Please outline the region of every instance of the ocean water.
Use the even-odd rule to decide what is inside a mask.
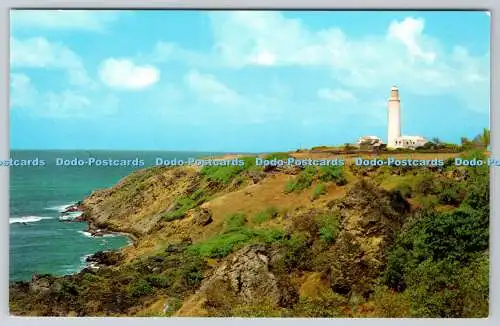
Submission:
[[[80,271],[85,265],[85,259],[88,255],[100,250],[118,249],[129,244],[129,239],[121,235],[108,235],[104,237],[91,237],[86,231],[87,223],[66,223],[59,221],[60,212],[69,205],[81,200],[95,190],[112,186],[134,170],[142,167],[127,166],[119,167],[91,166],[67,167],[56,166],[56,157],[70,160],[74,158],[85,159],[92,156],[98,159],[133,159],[138,158],[144,160],[145,166],[153,165],[157,156],[166,159],[183,159],[221,154],[219,153],[182,152],[98,151],[11,151],[11,159],[44,159],[47,165],[35,167],[19,166],[10,167],[10,214],[9,218],[10,232],[10,261],[9,266],[10,280],[30,280],[33,273],[60,275],[69,274]]]

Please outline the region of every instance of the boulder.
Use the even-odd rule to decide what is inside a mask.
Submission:
[[[209,224],[213,221],[211,212],[207,209],[205,208],[202,208],[194,210],[193,215],[193,222],[198,225],[203,226],[205,226]]]
[[[194,316],[193,311],[196,311],[196,315],[204,315],[202,312],[211,307],[230,306],[233,304],[255,304],[264,300],[268,303],[275,305],[279,305],[283,294],[279,287],[277,278],[271,271],[269,264],[272,258],[264,245],[253,244],[245,247],[226,259],[226,261],[209,277],[204,281],[198,291],[190,298],[186,301],[176,315],[181,316]]]

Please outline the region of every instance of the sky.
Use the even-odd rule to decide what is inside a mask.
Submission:
[[[462,136],[472,138],[490,124],[490,14],[483,11],[421,11],[178,11],[12,10],[11,14],[10,75],[10,140],[12,149],[194,150],[202,151],[249,152],[284,151],[323,145],[337,145],[355,142],[359,136],[376,135],[387,141],[387,102],[392,85],[397,85],[400,91],[402,114],[402,133],[458,143]]]

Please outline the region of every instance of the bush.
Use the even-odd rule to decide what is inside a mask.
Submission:
[[[276,153],[271,153],[265,156],[264,159],[267,160],[274,160],[272,159],[287,161],[291,156],[286,152],[274,152]]]
[[[179,198],[175,203],[176,209],[170,212],[166,213],[163,217],[165,220],[170,221],[183,218],[188,210],[200,205],[209,199],[208,194],[203,189],[199,189],[194,192],[188,197],[184,196]]]
[[[319,177],[321,181],[328,182],[332,181],[334,182],[339,186],[341,186],[347,184],[347,179],[346,179],[343,171],[343,167],[339,166],[324,166],[320,167],[320,173]]]
[[[338,215],[331,213],[329,214],[321,215],[316,217],[315,219],[319,229],[320,239],[327,243],[332,243],[336,239],[338,234],[340,231],[340,219]]]
[[[313,179],[316,173],[316,167],[312,166],[307,166],[301,173],[292,180],[288,182],[285,186],[285,193],[298,192],[308,188],[312,185]]]
[[[257,224],[260,224],[269,220],[276,217],[278,215],[278,211],[276,207],[269,207],[265,209],[256,214],[254,218],[253,217],[253,222]]]
[[[399,191],[402,197],[403,196],[405,198],[411,198],[412,194],[412,190],[411,186],[407,183],[406,182],[402,182],[395,187],[394,190]]]
[[[158,288],[167,288],[171,286],[173,282],[171,282],[173,281],[164,275],[154,274],[146,277],[147,282],[152,286]]]
[[[448,183],[444,183],[438,197],[441,204],[458,206],[466,197],[466,192],[462,184],[455,182],[450,182]]]
[[[316,200],[317,199],[322,195],[327,193],[326,189],[326,185],[323,183],[319,183],[314,189],[311,198],[312,200]]]
[[[194,253],[198,254],[202,257],[209,258],[221,258],[227,256],[236,249],[247,243],[262,241],[260,242],[270,243],[280,241],[283,237],[283,232],[279,230],[253,230],[241,227],[239,228],[230,230],[220,235],[218,235],[203,242],[194,245],[189,249]]]
[[[374,293],[370,296],[370,300],[373,305],[374,309],[374,316],[378,317],[391,318],[404,318],[410,316],[410,312],[411,302],[406,294],[402,293],[398,293],[391,290],[383,286],[378,286],[374,288]]]
[[[136,297],[140,297],[145,296],[152,293],[153,289],[149,283],[145,280],[141,278],[133,282],[129,285],[128,291],[131,296]]]
[[[421,194],[426,195],[432,194],[436,193],[436,188],[435,177],[430,174],[425,174],[421,176],[419,181],[416,186],[416,191]]]
[[[239,212],[229,216],[226,221],[226,230],[230,230],[241,227],[245,225],[247,221],[245,213]]]
[[[340,295],[331,291],[329,291],[319,297],[315,298],[301,297],[298,302],[294,305],[293,310],[293,317],[340,317],[342,316],[341,311],[342,306],[346,306],[347,302],[347,299]]]

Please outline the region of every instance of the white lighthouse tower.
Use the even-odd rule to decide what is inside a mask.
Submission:
[[[388,101],[388,135],[387,148],[397,148],[396,140],[401,136],[401,111],[399,93],[397,86],[393,86],[391,90],[391,95]]]

